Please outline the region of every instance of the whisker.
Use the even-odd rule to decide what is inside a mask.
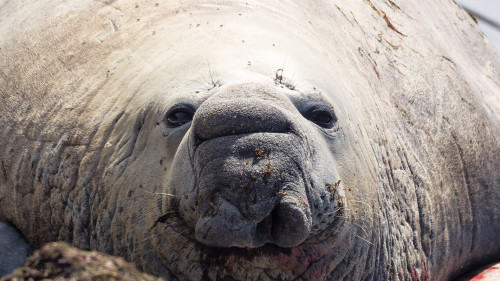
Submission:
[[[156,234],[149,236],[142,240],[135,243],[138,244],[143,243],[152,238],[156,236],[158,236],[161,234]]]
[[[325,216],[338,213],[338,212],[342,210],[345,211],[351,211],[351,209],[343,208],[344,207],[340,207],[338,208],[333,212],[332,212],[321,214],[319,215]]]
[[[368,235],[368,234],[366,230],[359,224],[355,222],[349,221],[350,223],[354,224],[354,225],[359,227],[364,232],[367,237]]]
[[[186,228],[186,229],[180,232],[178,232],[178,234],[182,234],[187,232],[191,230],[190,228]]]
[[[371,223],[372,221],[367,219],[359,218],[354,218],[342,216],[336,216],[336,218],[344,219],[345,220],[349,222],[352,222],[350,221],[355,220],[367,223]]]
[[[161,216],[162,217],[166,215],[176,213],[176,211],[168,211]]]
[[[343,209],[353,212],[358,213],[358,212],[363,214],[366,215],[372,215],[376,216],[380,218],[382,217],[381,215],[370,210],[364,209],[366,208],[361,208],[356,206],[350,205],[351,208],[349,209]],[[340,207],[338,208],[342,208],[344,207]],[[370,205],[365,205],[368,206]]]
[[[152,193],[155,195],[160,195],[166,197],[170,196],[171,197],[178,197],[177,195],[166,193]]]
[[[211,65],[207,62],[208,65],[210,78],[213,86],[215,86],[214,83],[214,81],[212,73],[210,66]]]
[[[366,206],[370,207],[370,205],[366,202],[360,200],[356,200],[346,199],[346,202],[351,202],[360,203]]]
[[[202,88],[209,88],[207,85],[207,84],[205,84],[199,81],[195,80],[190,80],[191,82],[195,82],[201,85],[202,86],[204,87]],[[207,83],[209,82],[205,80],[207,79],[204,79],[206,83]]]
[[[373,246],[374,244],[367,240],[358,235],[356,235],[358,238]]]

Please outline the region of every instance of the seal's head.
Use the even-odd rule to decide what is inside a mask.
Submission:
[[[312,99],[307,103],[298,101],[289,91],[256,83],[248,83],[220,87],[201,104],[193,115],[191,127],[173,166],[189,164],[190,172],[195,179],[186,179],[185,175],[177,174],[170,177],[171,194],[179,194],[179,211],[186,224],[194,229],[194,237],[202,244],[219,247],[245,247],[256,248],[268,243],[283,247],[292,247],[322,234],[328,229],[342,205],[341,196],[340,179],[336,172],[334,159],[328,151],[323,135],[328,138],[334,139],[338,126],[333,107],[327,103]],[[168,126],[178,126],[177,121],[190,115],[191,107],[179,103],[167,117]]]
[[[367,244],[358,238],[364,227],[356,226],[369,223],[350,220],[347,206],[353,202],[353,198],[367,198],[359,161],[351,146],[352,139],[343,127],[349,123],[345,109],[347,103],[333,81],[330,65],[321,63],[323,55],[310,48],[308,40],[300,40],[285,32],[262,32],[263,29],[251,29],[244,23],[226,26],[231,32],[210,29],[210,33],[191,33],[192,38],[180,38],[170,52],[183,52],[182,58],[158,54],[168,62],[156,69],[154,73],[176,73],[176,79],[164,82],[165,94],[157,94],[152,100],[160,113],[155,118],[155,129],[163,136],[156,140],[157,155],[164,155],[162,185],[156,192],[163,195],[151,208],[158,208],[147,212],[158,215],[151,218],[146,238],[171,274],[181,278],[196,279],[219,276],[241,280],[258,279],[266,275],[273,279],[290,279],[302,275],[321,279],[331,273],[330,269],[343,260],[349,251],[354,260]],[[234,38],[235,34],[245,36],[251,35],[256,41],[251,45]],[[204,42],[204,53],[189,44],[194,41]],[[291,47],[287,48],[270,48],[274,44]],[[346,187],[350,189],[351,200],[346,193]]]
[[[197,257],[184,265],[193,268],[196,261],[206,269],[198,274],[219,274],[241,279],[250,272],[256,276],[264,272],[275,270],[291,276],[302,274],[313,263],[332,253],[332,248],[337,247],[338,259],[344,251],[346,244],[331,241],[350,241],[342,237],[351,233],[344,228],[346,202],[344,186],[347,182],[342,176],[354,162],[334,104],[316,88],[301,92],[277,79],[262,75],[261,79],[256,79],[225,83],[205,92],[175,101],[169,108],[159,126],[163,126],[165,136],[176,140],[171,152],[175,155],[169,167],[170,173],[165,177],[161,214],[153,228],[153,244],[158,246],[157,251],[168,262],[172,248],[181,251],[188,258]],[[178,245],[190,245],[189,250],[178,249]],[[165,243],[161,241],[173,241],[173,237],[184,242]],[[174,274],[183,276],[174,269]]]

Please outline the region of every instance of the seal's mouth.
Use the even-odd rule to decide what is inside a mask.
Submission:
[[[291,280],[307,271],[312,265],[326,255],[328,247],[316,244],[301,244],[294,247],[286,248],[280,247],[274,244],[267,244],[258,248],[243,248],[233,247],[229,248],[207,247],[203,249],[203,258],[201,262],[207,268],[209,268],[221,276],[231,276],[237,280],[244,280],[245,276],[238,276],[242,273],[257,269],[261,270],[263,274],[272,277],[273,272],[278,271],[286,274],[287,278],[275,276],[272,280]],[[234,280],[230,278],[227,280]]]
[[[269,243],[257,248],[245,248],[233,247],[227,248],[206,246],[203,251],[205,254],[203,262],[207,263],[210,267],[217,268],[224,268],[230,271],[234,270],[234,263],[236,262],[253,261],[267,257],[274,257],[276,260],[279,257],[290,257],[297,253],[300,253],[303,246],[299,245],[291,248],[284,248],[270,243]],[[292,265],[287,264],[283,261],[280,261],[280,268],[289,267],[288,269],[293,269]],[[272,266],[268,267],[272,269]]]

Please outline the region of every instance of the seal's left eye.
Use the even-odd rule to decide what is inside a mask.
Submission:
[[[193,112],[189,109],[179,108],[180,109],[176,109],[169,113],[167,115],[166,122],[167,120],[167,125],[171,127],[178,127],[183,125],[191,121],[192,121],[193,116]]]

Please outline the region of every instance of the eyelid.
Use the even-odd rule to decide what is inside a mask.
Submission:
[[[179,110],[180,109],[186,109],[193,112],[193,114],[196,110],[198,108],[194,105],[190,103],[178,103],[169,108],[165,114],[167,116],[175,111]]]
[[[313,117],[315,122],[328,123],[332,122],[334,119],[333,113],[332,115],[331,112],[329,112],[321,110],[322,111],[316,111]],[[328,120],[327,121],[322,118],[324,120],[320,120],[320,116],[321,117],[327,117]]]
[[[337,122],[337,117],[334,110],[329,104],[321,103],[312,103],[308,105],[307,104],[306,109],[301,111],[302,115],[311,122],[312,122],[321,127],[325,129],[330,129],[334,127]],[[319,114],[322,114],[329,115],[330,119],[331,118],[328,123],[320,122],[316,120],[315,121],[315,117]]]
[[[164,120],[167,125],[168,126],[174,128],[179,127],[191,121],[195,113],[197,108],[193,105],[188,103],[180,103],[171,107],[165,114]],[[185,113],[190,115],[190,117],[191,117],[189,121],[173,121],[169,120],[171,115],[176,113],[178,112],[185,112]]]

